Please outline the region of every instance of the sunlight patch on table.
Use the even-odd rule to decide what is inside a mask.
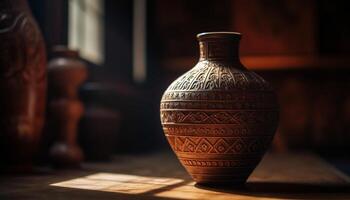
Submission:
[[[61,182],[51,184],[51,186],[55,186],[60,187],[81,189],[92,190],[131,194],[139,194],[149,192],[153,190],[160,189],[164,187],[169,186],[183,182],[182,179],[171,178],[155,177],[151,177],[132,175],[125,174],[105,173],[98,173],[91,175],[87,176],[73,179]]]

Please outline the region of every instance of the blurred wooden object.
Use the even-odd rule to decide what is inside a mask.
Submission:
[[[82,102],[79,100],[77,92],[78,88],[87,77],[87,71],[83,62],[79,60],[79,55],[77,51],[71,50],[61,46],[54,47],[55,58],[51,60],[48,67],[49,77],[49,85],[52,90],[53,99],[49,102],[50,118],[50,129],[55,136],[57,137],[55,142],[50,151],[50,156],[51,154],[53,164],[58,167],[77,167],[83,159],[83,154],[77,143],[77,125],[83,113],[84,109]]]
[[[166,153],[138,156],[121,156],[115,157],[113,163],[87,163],[83,165],[86,170],[78,171],[59,171],[55,173],[26,176],[6,177],[2,179],[6,184],[0,184],[0,199],[63,199],[67,198],[78,199],[153,199],[157,200],[176,199],[231,199],[248,200],[264,199],[350,199],[350,181],[349,177],[336,169],[317,155],[305,153],[299,154],[267,154],[248,180],[246,186],[239,188],[205,188],[199,187],[192,181],[173,154]]]
[[[116,143],[118,139],[118,131],[120,124],[120,118],[119,113],[114,111],[111,109],[102,107],[101,105],[87,105],[86,108],[85,113],[81,120],[80,127],[80,139],[85,155],[88,160],[110,160],[111,157],[115,149]]]
[[[42,36],[29,8],[26,0],[12,0],[10,1],[0,1],[0,103],[0,169],[7,171],[30,171],[41,135],[41,130],[44,123],[46,83],[46,58],[45,45]]]
[[[114,84],[106,83],[99,81],[92,81],[84,84],[81,88],[80,96],[83,100],[84,98],[85,112],[79,124],[79,142],[82,147],[87,160],[110,160],[111,157],[117,146],[117,142],[120,141],[120,125],[121,115],[118,109],[117,109],[110,104],[114,104],[113,91],[116,93],[113,89]],[[112,103],[107,102],[109,101],[113,101]]]

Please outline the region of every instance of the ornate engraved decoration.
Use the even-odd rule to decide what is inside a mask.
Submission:
[[[262,156],[268,148],[273,137],[278,122],[278,108],[275,95],[269,84],[258,75],[243,68],[237,59],[232,61],[218,60],[206,55],[216,55],[218,59],[225,58],[225,52],[231,54],[235,51],[231,46],[220,49],[217,45],[211,45],[215,40],[207,44],[206,41],[200,42],[201,56],[206,58],[200,60],[196,66],[173,82],[164,93],[160,105],[161,120],[165,134],[171,146],[187,170],[198,183],[216,183],[241,182],[245,180],[259,162]],[[208,47],[215,46],[213,54]]]

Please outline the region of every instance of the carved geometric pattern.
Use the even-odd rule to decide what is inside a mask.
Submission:
[[[223,138],[217,137],[212,138],[206,137],[197,137],[175,136],[167,136],[169,141],[176,152],[189,152],[203,154],[235,154],[248,153],[246,154],[255,153],[260,153],[265,151],[268,147],[268,146],[271,141],[272,137],[266,136],[268,137],[244,137],[240,138],[222,137]]]
[[[276,128],[278,119],[278,107],[276,97],[270,85],[263,79],[253,72],[240,68],[235,68],[231,63],[216,61],[200,60],[197,65],[172,83],[164,93],[160,105],[160,115],[164,132],[172,148],[179,157],[182,163],[190,173],[194,179],[205,180],[213,180],[209,177],[217,176],[223,179],[228,173],[232,176],[246,176],[253,170],[270,144]],[[219,171],[224,168],[230,171]],[[203,176],[208,174],[208,179]]]
[[[200,141],[196,147],[195,152],[198,153],[205,153],[209,152],[213,149],[213,145],[211,145],[209,141],[204,138],[200,140]]]
[[[234,101],[224,101],[226,102],[220,101],[198,101],[194,100],[190,101],[172,100],[172,101],[167,100],[163,100],[160,106],[162,110],[171,109],[234,109],[247,109],[262,110],[275,109],[275,105],[270,102],[270,103],[263,104],[264,101],[258,99],[253,101],[245,100],[240,101],[242,102]]]
[[[225,140],[221,138],[214,144],[214,148],[213,149],[217,152],[219,153],[223,153],[227,152],[230,145],[230,144],[225,141]]]
[[[214,90],[209,93],[205,90],[192,91],[182,90],[167,90],[163,95],[162,101],[170,100],[172,101],[181,100],[179,101],[190,100],[196,101],[200,100],[207,101],[213,101],[211,100],[222,102],[222,101],[239,102],[244,102],[248,101],[249,102],[262,101],[267,103],[276,95],[271,91],[264,91],[262,94],[260,90],[244,90],[234,89],[232,90],[224,90],[222,91],[218,90]],[[257,91],[260,91],[258,94]]]
[[[257,164],[257,161],[255,160],[209,160],[187,159],[182,159],[181,162],[186,166],[205,167],[218,167],[223,168],[228,167],[226,168],[239,167],[249,167],[253,165],[253,166]]]
[[[266,123],[272,120],[274,120],[278,118],[276,111],[273,110],[257,111],[205,111],[171,110],[161,110],[161,119],[163,124],[172,123],[182,123],[205,124],[248,124],[257,124]]]
[[[264,136],[270,136],[272,131],[274,131],[275,127],[267,126],[270,124],[266,124],[251,126],[249,128],[242,125],[213,124],[213,126],[204,127],[199,124],[198,126],[181,126],[181,124],[164,124],[163,129],[166,135],[185,136],[197,136],[220,137],[231,137]]]
[[[226,67],[222,67],[221,68],[222,64],[211,61],[199,61],[196,66],[173,82],[168,88],[167,91],[174,90],[184,90],[188,91],[193,90],[214,90],[218,89],[223,90],[228,90],[237,89],[241,90],[252,89],[267,90],[271,90],[271,88],[267,82],[253,72],[240,70],[236,70],[235,68]]]

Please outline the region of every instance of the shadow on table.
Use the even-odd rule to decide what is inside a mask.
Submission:
[[[350,199],[350,184],[332,184],[328,185],[322,184],[291,183],[275,182],[249,182],[242,186],[238,186],[233,187],[227,186],[224,187],[206,186],[195,184],[195,187],[211,191],[229,194],[241,195],[255,197],[274,198],[291,199]]]

